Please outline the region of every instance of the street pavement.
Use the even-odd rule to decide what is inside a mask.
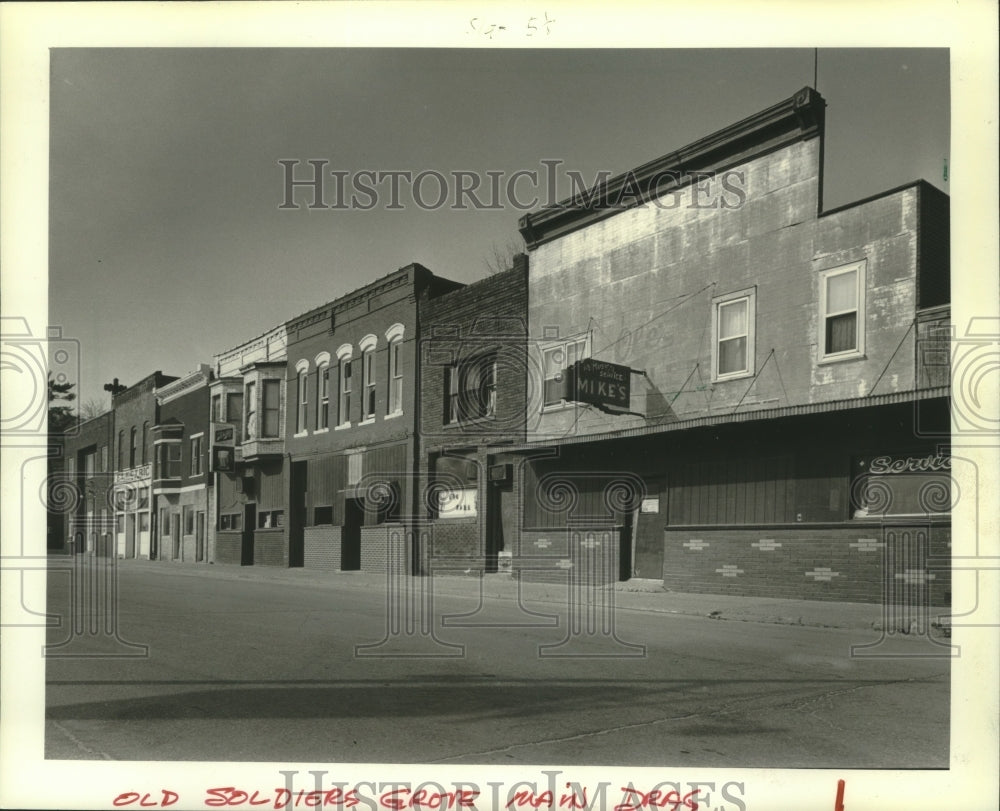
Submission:
[[[405,578],[394,587],[383,576],[124,560],[116,565],[115,634],[89,632],[98,606],[72,602],[68,576],[49,576],[49,612],[73,614],[74,620],[50,632],[51,651],[76,655],[47,659],[46,757],[70,759],[424,763],[746,767],[947,768],[949,747],[949,664],[944,637],[886,630],[880,606],[677,594],[655,583],[635,582],[569,596],[565,586],[520,583],[506,575]],[[66,636],[79,618],[87,633]]]

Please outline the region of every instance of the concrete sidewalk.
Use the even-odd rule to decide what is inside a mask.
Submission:
[[[881,604],[836,602],[687,593],[666,590],[660,581],[633,580],[616,583],[611,587],[582,590],[581,598],[593,602],[605,601],[619,610],[698,616],[715,620],[794,625],[829,628],[881,630],[887,623],[887,613]],[[386,575],[359,572],[321,572],[299,568],[247,567],[229,564],[196,564],[131,559],[116,561],[122,573],[132,570],[153,571],[168,576],[187,576],[255,581],[282,582],[307,587],[370,590],[387,588]],[[486,574],[442,574],[408,581],[415,587],[430,587],[434,594],[475,597],[480,593],[484,598],[539,603],[566,604],[568,597],[566,585],[520,581],[509,574]],[[950,635],[948,608],[931,608],[930,615],[932,634],[944,637]],[[898,627],[898,620],[889,630],[905,634],[915,629]]]

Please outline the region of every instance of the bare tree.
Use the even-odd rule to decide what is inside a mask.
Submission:
[[[503,272],[512,268],[514,258],[517,254],[525,252],[523,242],[509,237],[501,246],[492,241],[490,252],[483,260],[488,276]]]
[[[88,420],[102,415],[110,410],[110,405],[106,399],[94,398],[90,398],[81,404],[79,408],[79,415],[81,420]]]

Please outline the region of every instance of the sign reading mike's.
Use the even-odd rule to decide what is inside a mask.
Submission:
[[[227,423],[212,423],[211,442],[211,472],[232,472],[235,468],[235,427]]]
[[[628,411],[630,404],[630,381],[631,369],[626,366],[588,358],[576,362],[569,366],[564,375],[566,400],[587,403],[608,411]]]

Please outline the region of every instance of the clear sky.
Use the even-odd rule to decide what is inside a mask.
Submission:
[[[350,172],[398,170],[475,173],[487,188],[488,172],[536,171],[544,198],[544,158],[591,179],[601,170],[624,172],[770,106],[813,82],[813,49],[678,50],[162,49],[53,49],[51,59],[49,322],[81,342],[80,401],[105,397],[101,386],[115,377],[130,385],[156,369],[179,375],[274,325],[416,260],[445,277],[467,282],[483,277],[492,248],[518,240],[517,220],[524,212],[507,203],[499,210],[423,210],[401,193],[402,210],[388,210],[386,195],[370,210],[307,210],[308,194],[295,196],[302,208],[282,211],[284,161],[325,161],[327,168]],[[818,89],[828,102],[824,207],[831,208],[922,178],[947,191],[944,169],[949,153],[949,58],[947,49],[819,50]],[[425,202],[438,196],[433,178],[422,186]],[[560,171],[559,196],[569,189]]]

